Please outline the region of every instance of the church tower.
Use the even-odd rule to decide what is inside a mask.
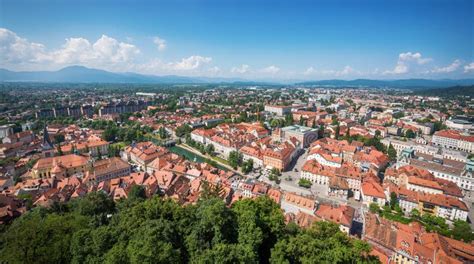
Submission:
[[[41,146],[44,157],[53,157],[54,155],[54,147],[50,139],[49,135],[46,124],[44,127],[43,133],[43,137]]]

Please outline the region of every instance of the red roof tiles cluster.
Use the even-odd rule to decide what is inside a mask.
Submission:
[[[405,186],[409,183],[421,186],[435,189],[442,190],[444,194],[454,197],[460,198],[464,197],[462,190],[458,187],[456,183],[446,180],[438,178],[432,175],[429,171],[409,165],[406,165],[399,168],[391,167],[386,170],[385,174],[384,183],[389,181],[397,184],[401,186]]]
[[[355,212],[355,209],[349,206],[345,205],[334,206],[327,204],[320,204],[315,212],[315,216],[323,220],[333,222],[337,224],[345,226],[351,228]]]
[[[434,133],[434,136],[443,137],[459,140],[463,141],[474,142],[474,136],[469,136],[461,134],[459,131],[455,130],[442,130]]]
[[[474,261],[474,246],[433,233],[427,233],[419,223],[404,224],[379,217],[375,214],[367,213],[365,219],[364,239],[370,243],[375,251],[373,255],[382,255],[381,260],[394,259],[395,255],[400,254],[406,256],[419,263],[456,263],[470,262]]]

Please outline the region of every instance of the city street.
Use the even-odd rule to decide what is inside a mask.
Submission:
[[[308,155],[308,151],[306,148],[304,151],[298,158],[293,167],[292,165],[290,170],[282,173],[281,180],[279,186],[282,190],[296,193],[302,195],[313,195],[320,202],[335,204],[347,204],[356,209],[360,209],[362,205],[361,202],[357,201],[352,198],[346,200],[335,197],[331,197],[327,195],[328,191],[326,186],[321,186],[313,184],[310,189],[298,186],[298,182],[300,178],[301,169],[302,169],[306,161]],[[275,185],[275,182],[269,181],[267,177],[263,176],[259,179],[261,180],[265,179],[265,182]]]

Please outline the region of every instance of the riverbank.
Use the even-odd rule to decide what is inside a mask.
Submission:
[[[208,161],[206,160],[211,160],[215,162],[217,164],[217,168],[221,169],[225,171],[233,171],[239,174],[241,174],[239,172],[232,169],[231,167],[216,160],[201,154],[201,153],[184,144],[179,144],[181,145],[176,145],[168,148],[170,151],[176,154],[183,156],[187,159],[191,161],[202,163],[204,163]]]
[[[189,159],[190,160],[194,160],[195,157],[197,162],[206,162],[206,159],[212,160],[218,164],[218,168],[227,171],[232,171],[240,175],[242,175],[240,171],[236,170],[235,170],[229,165],[222,162],[214,157],[208,155],[204,155],[198,151],[187,145],[183,143],[184,144],[177,145],[170,148],[170,151],[177,154],[182,155]]]

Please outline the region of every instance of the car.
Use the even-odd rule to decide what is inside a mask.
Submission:
[[[298,172],[298,168],[297,170],[295,167],[294,172]]]

